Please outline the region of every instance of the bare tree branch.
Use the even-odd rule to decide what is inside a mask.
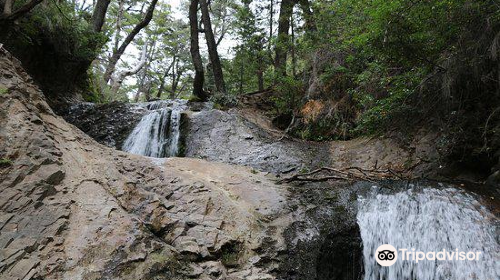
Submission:
[[[4,10],[4,14],[0,17],[0,21],[15,21],[29,12],[35,7],[42,2],[44,1],[42,0],[31,0],[15,11],[8,14]]]
[[[103,78],[106,83],[111,79],[111,76],[114,71],[119,60],[125,51],[127,47],[141,30],[148,25],[151,20],[153,16],[155,7],[158,1],[159,0],[152,0],[152,1],[148,8],[144,17],[133,29],[127,36],[120,46],[113,54],[106,68]]]

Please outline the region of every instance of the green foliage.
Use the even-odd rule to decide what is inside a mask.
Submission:
[[[9,159],[5,158],[0,158],[0,168],[3,167],[8,167],[12,166],[13,162]]]
[[[41,40],[45,40],[50,41],[56,52],[62,55],[71,56],[73,60],[82,61],[92,61],[98,54],[102,46],[107,39],[105,35],[93,32],[89,26],[86,20],[75,15],[74,8],[69,1],[59,1],[58,5],[52,1],[48,1],[46,5],[37,6],[33,11],[29,19],[20,23],[20,31],[27,47],[37,47]]]
[[[215,108],[224,109],[234,107],[238,105],[238,99],[236,95],[232,94],[215,92],[215,93],[210,96],[209,100],[214,103]]]
[[[332,135],[332,131],[335,131],[335,121],[331,119],[320,119],[315,122],[305,126],[294,129],[292,132],[294,135],[302,139],[306,139],[315,141],[338,140],[343,140],[346,139],[341,136],[345,136],[340,133]],[[340,125],[345,126],[344,131],[347,131],[347,123],[343,123]]]
[[[418,115],[418,109],[411,105],[409,101],[412,94],[414,94],[423,77],[423,72],[415,70],[402,73],[398,75],[390,76],[385,76],[377,73],[375,79],[379,84],[379,90],[385,90],[383,98],[374,99],[374,93],[361,90],[365,88],[367,81],[362,79],[359,80],[360,88],[351,92],[358,103],[363,108],[363,113],[357,123],[356,127],[353,131],[355,135],[377,133],[389,127],[393,124],[405,122],[410,125],[410,120]],[[357,78],[372,78],[370,74],[363,73]]]
[[[259,25],[259,19],[250,6],[251,1],[245,0],[239,5],[233,4],[235,11],[234,16],[236,20],[233,27],[240,44],[234,48],[235,54],[234,58],[229,61],[225,61],[223,65],[226,70],[225,75],[228,87],[228,91],[237,94],[252,92],[259,90],[259,78],[264,85],[271,83],[268,75],[273,70],[269,67],[271,63],[269,50],[264,47],[266,39],[266,30]]]
[[[202,100],[198,97],[194,95],[191,95],[188,100],[190,102],[202,102]]]
[[[283,115],[294,114],[294,110],[299,107],[299,103],[303,94],[303,90],[304,86],[302,81],[296,79],[290,76],[283,76],[276,79],[275,91],[276,93],[272,98],[276,112],[277,115]]]
[[[333,2],[315,1],[317,12],[315,16],[318,36],[306,37],[304,49],[310,50],[330,50],[329,64],[321,72],[322,92],[328,93],[322,97],[331,98],[337,96],[350,96],[354,100],[358,113],[355,128],[351,131],[352,135],[376,133],[389,128],[395,124],[418,117],[434,104],[425,104],[418,97],[424,81],[439,71],[446,71],[441,65],[464,50],[467,45],[470,51],[480,46],[477,39],[486,28],[494,29],[499,23],[499,7],[491,0],[436,0],[424,1],[402,0],[389,1],[383,0],[340,0]],[[311,129],[305,129],[303,133],[305,137],[312,137]],[[309,125],[320,127],[329,127],[325,124],[315,123]],[[433,88],[434,95],[442,89]],[[474,62],[470,62],[469,66],[473,68]],[[476,55],[473,50],[469,57]],[[462,60],[463,66],[468,63]]]
[[[8,89],[4,87],[0,86],[0,95],[3,95],[8,93]]]
[[[46,96],[50,99],[75,92],[79,92],[85,96],[88,92],[86,69],[98,55],[102,47],[107,39],[105,35],[93,32],[86,19],[91,16],[86,12],[78,12],[74,2],[68,1],[45,1],[12,24],[8,24],[0,34],[0,39],[14,56],[22,61],[23,65],[28,72],[38,83]],[[16,6],[23,5],[25,1],[16,1]]]

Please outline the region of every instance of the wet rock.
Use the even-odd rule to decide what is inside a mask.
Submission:
[[[489,176],[486,183],[490,186],[497,189],[498,191],[500,184],[500,170],[498,170]],[[499,191],[500,193],[500,190]]]
[[[214,261],[211,261],[203,263],[201,265],[206,273],[211,276],[215,276],[216,277],[221,275],[225,270],[225,269],[221,262]]]
[[[283,261],[279,266],[278,271],[279,279],[298,280],[360,279],[363,274],[362,249],[360,232],[356,220],[356,197],[358,193],[369,191],[370,185],[366,184],[353,185],[337,183],[316,183],[307,185],[307,189],[297,189],[294,195],[297,209],[295,212],[300,215],[285,231],[285,249],[280,254]]]
[[[300,142],[278,141],[280,135],[274,135],[250,122],[234,112],[227,112],[216,110],[205,110],[188,115],[183,128],[185,151],[185,157],[193,157],[216,161],[250,166],[259,170],[268,171],[278,174],[291,169],[300,169],[319,159],[320,148],[309,154]]]
[[[175,241],[174,246],[179,249],[181,254],[186,258],[189,260],[193,261],[199,259],[201,256],[200,251],[201,253],[200,248],[195,238],[185,236],[181,236]]]
[[[486,182],[488,186],[489,185],[491,187],[500,195],[500,150],[495,153],[495,157],[499,158],[498,159],[498,164],[497,164],[492,168],[491,173]]]
[[[105,104],[82,103],[73,105],[62,114],[65,120],[74,125],[93,138],[100,143],[109,147],[120,149],[128,136],[135,126],[146,112],[145,108],[128,103],[116,102]]]

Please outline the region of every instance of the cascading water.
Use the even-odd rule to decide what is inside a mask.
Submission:
[[[147,104],[147,109],[152,111],[145,115],[130,134],[125,141],[122,149],[130,153],[159,158],[164,157],[173,157],[178,155],[179,149],[180,128],[181,118],[181,112],[186,109],[186,101],[182,100],[168,101],[159,101]]]
[[[469,194],[454,188],[422,188],[414,186],[410,189],[396,194],[377,194],[378,188],[374,186],[374,193],[368,197],[359,199],[359,210],[357,216],[362,238],[365,275],[364,280],[387,279],[391,280],[412,279],[424,280],[437,279],[477,279],[481,280],[494,279],[500,279],[500,248],[498,239],[498,219]],[[481,252],[479,260],[425,260],[418,262],[403,260],[399,250],[396,263],[388,267],[384,267],[377,264],[374,257],[375,250],[382,244],[389,244],[398,249],[404,248],[424,252],[438,252],[444,249],[448,252],[464,251]]]
[[[179,147],[180,130],[181,110],[178,108],[173,108],[171,112],[170,120],[169,141],[168,152],[168,156],[174,156],[178,155]]]

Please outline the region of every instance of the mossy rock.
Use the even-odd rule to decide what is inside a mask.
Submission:
[[[0,168],[4,168],[9,167],[13,165],[12,161],[10,159],[2,158],[0,160]]]
[[[0,86],[0,96],[3,95],[8,94],[8,89],[2,86]]]

